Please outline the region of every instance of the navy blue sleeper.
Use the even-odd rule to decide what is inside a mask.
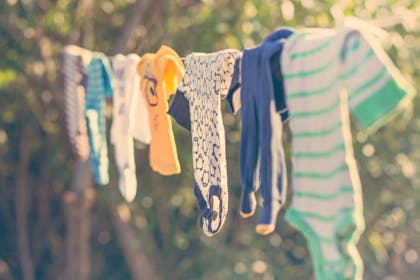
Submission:
[[[282,84],[281,73],[272,69],[274,60],[281,52],[284,40],[294,32],[288,29],[279,29],[266,38],[261,45],[255,48],[244,50],[242,58],[241,71],[241,110],[242,125],[240,151],[240,164],[241,180],[243,185],[240,212],[243,217],[249,217],[255,212],[256,206],[255,193],[260,186],[263,203],[262,212],[259,218],[256,230],[258,234],[269,234],[274,230],[279,210],[285,201],[287,180],[284,153],[282,142],[282,118],[287,119],[287,113]]]

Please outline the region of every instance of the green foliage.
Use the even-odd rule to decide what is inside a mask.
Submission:
[[[87,28],[94,28],[94,49],[110,53],[134,1],[94,1],[93,24],[88,27],[79,1],[70,0],[48,1],[21,1],[7,0],[0,4],[0,159],[0,279],[3,267],[16,279],[21,278],[18,256],[14,206],[14,189],[17,179],[17,168],[21,162],[20,142],[29,147],[28,196],[30,247],[38,279],[56,279],[63,267],[65,220],[62,197],[70,182],[73,161],[69,151],[62,108],[63,94],[60,84],[61,49],[68,42],[82,42]],[[163,177],[153,172],[148,165],[148,148],[143,146],[135,151],[140,194],[128,205],[139,242],[146,253],[166,279],[312,279],[312,266],[305,239],[280,216],[276,233],[267,237],[257,236],[254,231],[255,217],[245,220],[238,215],[240,190],[238,154],[241,117],[232,115],[223,104],[226,131],[230,206],[228,218],[222,232],[212,238],[204,237],[198,225],[198,212],[193,191],[190,135],[174,124],[182,175]],[[420,164],[420,101],[416,97],[412,110],[404,112],[374,134],[368,136],[355,125],[353,129],[355,156],[357,160],[363,187],[367,228],[358,245],[366,267],[365,279],[418,279],[420,247],[420,176],[417,168]],[[255,46],[274,29],[283,26],[298,28],[306,26],[334,27],[335,21],[329,9],[335,1],[213,0],[186,0],[156,1],[141,15],[142,21],[133,31],[127,46],[129,50],[140,53],[156,51],[162,43],[172,46],[182,57],[193,51],[210,52],[227,48],[243,48]],[[348,1],[343,12],[381,25],[390,35],[384,45],[392,60],[416,88],[420,88],[420,35],[420,6],[417,0],[385,1]],[[115,167],[111,169],[111,186],[96,190],[96,200],[93,210],[91,243],[92,247],[92,279],[126,279],[130,277],[106,209],[109,204],[125,204],[117,191]],[[111,162],[114,155],[111,147]]]
[[[11,83],[15,80],[16,76],[16,72],[10,69],[4,71],[0,70],[0,89],[5,87],[10,86]]]

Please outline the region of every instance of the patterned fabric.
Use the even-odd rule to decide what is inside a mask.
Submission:
[[[352,147],[349,112],[353,114],[361,126],[366,129],[373,127],[387,119],[397,107],[404,106],[412,96],[410,87],[403,79],[384,52],[378,45],[370,34],[346,25],[335,30],[319,29],[310,29],[301,31],[288,40],[285,44],[281,59],[288,105],[291,113],[290,125],[292,133],[293,185],[293,201],[286,214],[286,219],[307,237],[314,264],[316,279],[362,279],[363,265],[355,245],[364,228],[361,186]]]
[[[228,102],[230,108],[233,113],[236,114],[239,110],[241,107],[240,98],[241,72],[241,57],[239,57],[235,60],[234,71],[231,84],[231,85],[229,89],[228,94],[226,98]]]
[[[186,98],[183,92],[178,89],[173,100],[171,105],[168,111],[168,114],[172,116],[176,121],[176,122],[184,128],[191,132],[191,119],[190,115],[189,102]]]
[[[171,119],[167,114],[168,106],[168,98],[176,92],[176,88],[184,73],[184,67],[180,58],[176,52],[167,46],[162,46],[155,54],[151,53],[145,54],[141,59],[138,65],[137,71],[141,78],[140,85],[140,89],[145,98],[149,115],[149,119],[151,132],[150,153],[150,165],[153,170],[163,175],[170,175],[179,174],[181,170],[178,158],[174,135],[173,135]]]
[[[221,110],[220,99],[226,97],[232,78],[235,60],[241,53],[237,50],[230,49],[210,54],[194,53],[185,58],[186,73],[178,89],[188,101],[191,119],[192,151],[195,184],[194,190],[201,213],[200,225],[205,235],[210,236],[221,230],[228,211],[228,196],[225,147],[225,137]],[[176,120],[178,115],[173,115]]]
[[[189,131],[191,131],[191,120],[189,107],[189,103],[185,96],[183,92],[178,89],[173,100],[171,105],[167,113],[176,119],[177,123]],[[234,71],[231,82],[226,99],[231,110],[235,114],[238,112],[241,106],[240,101],[240,66],[241,58],[240,56],[236,58],[234,66]]]
[[[260,234],[268,234],[274,231],[278,214],[286,199],[287,185],[286,167],[282,139],[282,122],[280,109],[286,112],[285,108],[277,108],[276,96],[284,96],[282,87],[274,85],[278,81],[273,78],[272,61],[273,57],[278,57],[282,50],[283,43],[293,32],[288,29],[279,29],[266,38],[261,45],[255,48],[244,50],[242,58],[241,73],[241,113],[242,125],[240,149],[240,168],[242,187],[241,207],[240,212],[243,218],[253,216],[257,206],[255,194],[260,187],[263,203],[262,210],[255,231]]]
[[[140,59],[139,55],[133,54],[126,56],[119,54],[112,58],[112,65],[115,76],[115,85],[113,99],[113,118],[111,130],[111,141],[115,147],[115,155],[116,163],[119,173],[119,189],[126,201],[131,202],[135,197],[137,190],[137,180],[135,170],[133,139],[133,133],[136,128],[145,131],[139,135],[146,141],[150,141],[150,127],[149,127],[147,110],[144,105],[143,111],[137,110],[138,102],[138,97],[143,98],[139,92],[139,83],[140,79],[137,73],[137,65]],[[138,120],[143,122],[139,126]]]
[[[106,132],[105,107],[105,98],[112,96],[113,85],[112,84],[112,73],[110,64],[108,59],[103,53],[94,53],[88,67],[88,75],[86,97],[85,115],[87,120],[87,124],[89,137],[91,165],[94,177],[95,183],[99,185],[106,185],[109,181],[109,176],[108,171],[109,165]]]
[[[90,52],[88,51],[73,45],[69,45],[64,48],[63,55],[63,61],[62,70],[64,81],[65,100],[66,116],[67,130],[72,150],[77,157],[82,160],[87,160],[89,156],[89,146],[88,139],[85,116],[84,117],[85,97],[85,81],[86,83],[85,70],[86,63],[84,60],[88,59]]]

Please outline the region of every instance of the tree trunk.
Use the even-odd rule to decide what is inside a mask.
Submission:
[[[83,161],[79,160],[76,164],[73,174],[71,189],[64,196],[66,220],[66,267],[63,278],[65,280],[74,280],[72,279],[85,280],[90,279],[90,225],[91,221],[90,216],[90,211],[94,197],[94,192],[92,188],[92,178],[90,172],[90,160]]]
[[[117,238],[131,274],[132,278],[136,280],[153,280],[162,278],[145,252],[137,238],[134,230],[130,221],[131,219],[130,209],[124,204],[120,204],[118,207],[110,206],[109,208],[112,219],[113,226],[116,232]],[[117,39],[115,44],[112,49],[113,54],[121,53],[126,51],[127,42],[132,32],[143,19],[144,13],[151,1],[141,0],[137,0],[129,10],[130,10],[129,14],[121,31],[120,35]],[[111,181],[116,184],[116,179]]]
[[[84,160],[79,159],[75,162],[70,190],[65,193],[64,197],[66,220],[66,267],[63,277],[64,280],[85,280],[90,279],[90,268],[91,264],[90,257],[90,252],[91,214],[90,212],[94,198],[94,191],[92,187],[92,177],[91,173],[90,160]],[[93,48],[94,44],[94,29],[93,20],[94,2],[91,0],[82,0],[80,4],[83,18],[83,27],[82,46],[88,48]]]
[[[111,54],[115,54],[126,51],[126,46],[129,39],[133,31],[141,21],[144,14],[144,10],[148,8],[150,1],[146,0],[137,0],[132,6],[125,22],[119,37],[117,39],[112,49]]]
[[[66,243],[66,269],[63,280],[84,280],[89,278],[90,256],[90,246],[89,242],[90,230],[90,211],[94,197],[94,190],[90,187],[92,184],[89,161],[77,161],[74,167],[71,190],[65,194],[64,198],[66,213],[66,226],[67,230]],[[133,279],[140,280],[152,280],[161,278],[147,256],[141,248],[129,219],[125,218],[130,215],[130,211],[127,206],[123,205],[116,208],[112,200],[108,208],[111,212],[112,222],[122,251]],[[138,0],[133,4],[120,35],[113,48],[112,53],[116,53],[125,51],[126,45],[131,33],[139,23],[142,18],[143,11],[150,1]],[[83,0],[82,7],[84,17],[83,40],[83,47],[90,49],[94,46],[93,19],[92,14],[93,4],[92,0]],[[115,179],[110,181],[115,183]]]
[[[31,258],[27,225],[27,194],[28,190],[27,181],[27,174],[29,158],[29,149],[27,141],[28,137],[27,129],[25,126],[21,135],[20,146],[20,160],[17,174],[15,192],[15,206],[17,230],[18,246],[19,260],[22,272],[22,276],[24,280],[34,280],[34,270],[33,263]]]
[[[117,238],[128,266],[133,280],[156,280],[161,278],[157,272],[155,267],[140,247],[134,231],[130,223],[131,218],[130,209],[124,204],[120,204],[116,209],[111,207],[111,215],[113,224],[117,234]]]

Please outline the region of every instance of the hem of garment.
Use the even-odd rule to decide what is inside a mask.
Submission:
[[[166,176],[177,175],[181,173],[181,169],[179,163],[175,163],[176,166],[170,165],[171,164],[154,163],[150,163],[152,170],[162,175]]]
[[[369,134],[373,134],[375,132],[386,123],[396,116],[398,113],[410,103],[414,96],[415,91],[408,85],[402,88],[394,81],[390,79],[390,82],[382,88],[382,89],[362,103],[358,105],[352,110],[362,128]],[[373,116],[372,115],[372,109],[378,106],[374,104],[378,104],[382,107],[376,109],[380,111]],[[384,100],[388,98],[393,98],[384,104]],[[387,93],[387,97],[383,95]]]
[[[320,280],[323,279],[323,273],[316,260],[323,260],[325,259],[322,253],[321,247],[319,245],[320,241],[317,235],[308,224],[299,217],[299,213],[291,207],[287,211],[285,215],[285,219],[293,226],[297,229],[304,235],[307,240],[308,245],[310,249],[310,253],[312,257],[313,266],[315,275],[315,278]],[[358,228],[357,221],[354,216],[355,211],[352,211],[352,213],[346,214],[343,219],[338,225],[334,233],[337,234],[338,229],[353,224]],[[338,272],[344,275],[345,273],[345,260],[338,260],[338,264],[343,266],[344,270]],[[355,272],[352,274],[354,275],[358,272],[360,272],[360,268],[356,267],[361,264],[354,262],[356,266]],[[353,260],[353,255],[349,252],[340,252],[344,256],[349,255]],[[347,246],[355,246],[355,243],[349,242],[353,240],[349,237]],[[353,236],[354,232],[350,235]]]

